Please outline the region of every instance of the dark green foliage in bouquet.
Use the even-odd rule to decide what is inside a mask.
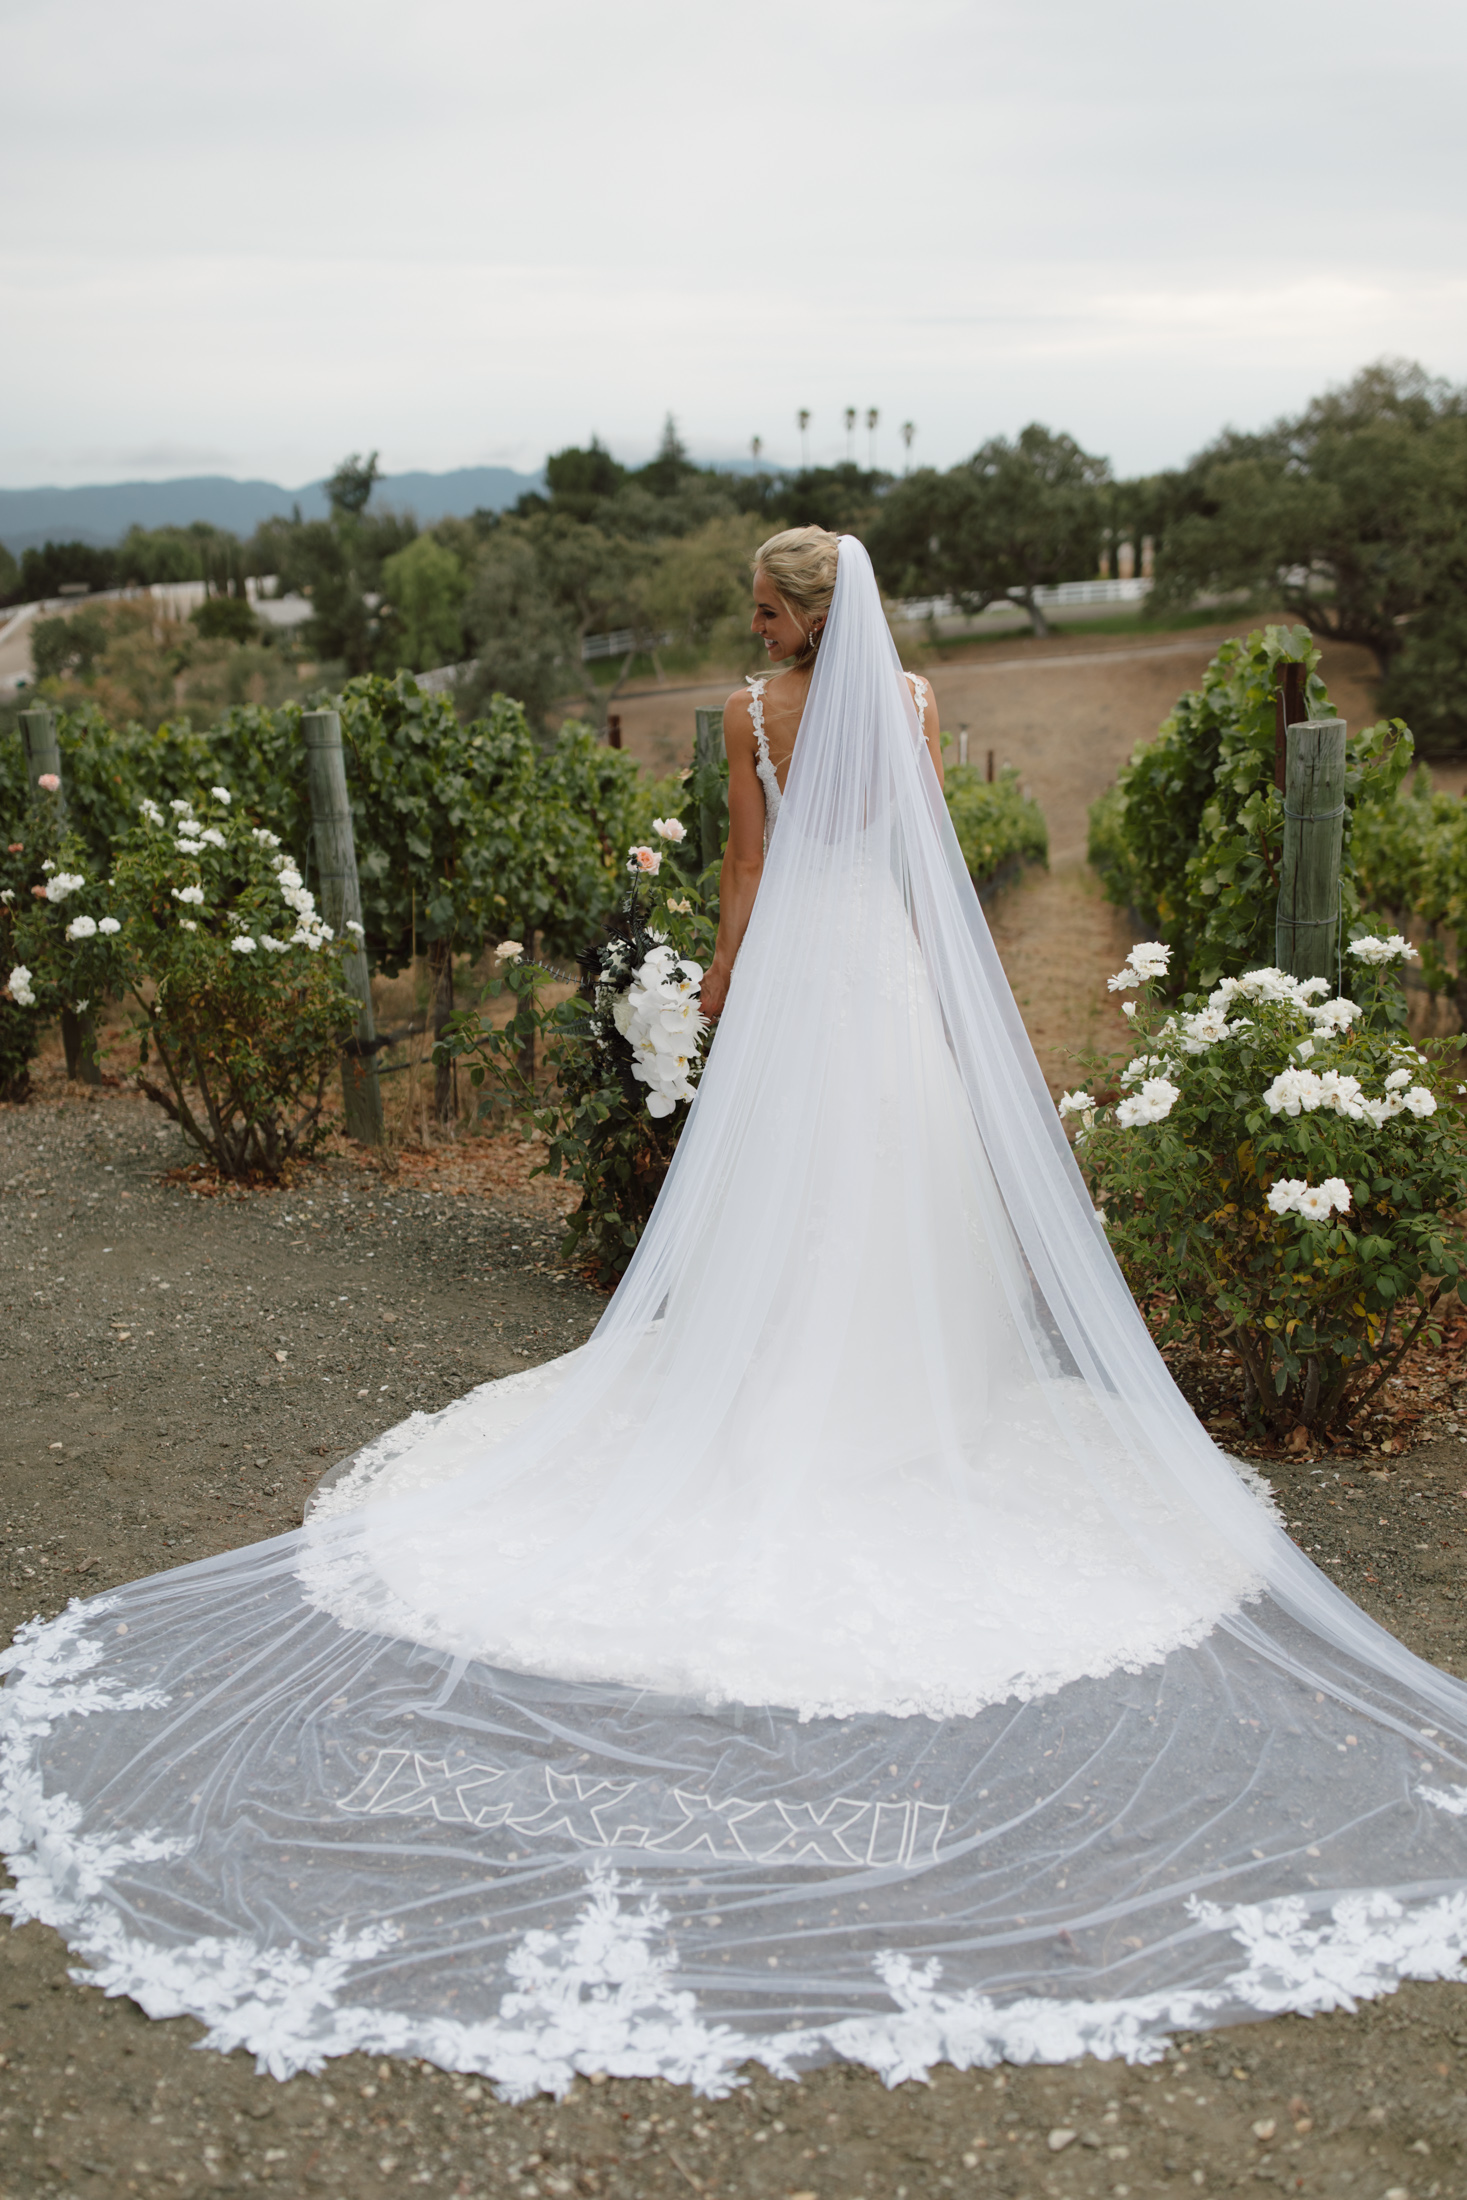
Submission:
[[[580,1189],[580,1202],[568,1219],[562,1254],[592,1268],[599,1282],[611,1286],[625,1270],[651,1214],[686,1118],[676,1107],[661,1115],[651,1112],[648,1085],[633,1074],[633,1049],[616,1025],[611,1003],[655,948],[704,964],[711,954],[714,926],[696,887],[666,866],[656,880],[634,878],[606,935],[581,951],[577,991],[565,998],[563,973],[523,959],[515,942],[501,949],[500,976],[489,986],[491,1013],[454,1016],[435,1051],[436,1062],[468,1061],[470,1083],[483,1092],[481,1115],[507,1108],[529,1122],[546,1142],[546,1158],[538,1173],[564,1177]],[[492,1003],[508,996],[515,1004],[507,1021],[494,1021]]]

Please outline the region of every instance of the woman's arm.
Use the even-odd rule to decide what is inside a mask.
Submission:
[[[944,769],[942,753],[940,719],[935,695],[930,680],[926,684],[926,703],[923,727],[925,741],[933,763],[939,787],[944,785]]]
[[[720,874],[720,918],[714,957],[701,985],[700,1002],[704,1013],[715,1018],[723,1012],[735,960],[749,921],[762,874],[764,852],[765,800],[755,767],[755,748],[747,691],[730,696],[724,711],[724,736],[729,765],[729,834]]]

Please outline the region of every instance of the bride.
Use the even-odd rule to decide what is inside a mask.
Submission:
[[[277,2075],[359,2048],[488,2073],[510,2094],[566,2087],[576,2071],[661,2075],[719,2092],[751,2055],[783,2074],[840,2054],[899,2079],[935,2065],[1158,2052],[1167,2029],[1337,2006],[1410,1977],[1459,1977],[1467,1943],[1467,1688],[1409,1655],[1319,1575],[1194,1419],[1149,1340],[1084,1191],[1000,969],[944,810],[937,714],[924,682],[903,677],[860,542],[801,528],[763,546],[754,623],[788,671],[729,703],[730,821],[718,947],[703,990],[719,1031],[660,1200],[622,1285],[586,1347],[388,1431],[323,1486],[301,1531],[97,1597],[19,1635],[0,1702],[0,1838],[16,1880],[9,1911],[56,1925],[105,1990],[205,2021],[211,2046],[250,2046]]]

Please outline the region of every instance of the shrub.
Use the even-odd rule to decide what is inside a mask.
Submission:
[[[1425,769],[1416,773],[1410,792],[1388,804],[1372,805],[1357,821],[1355,853],[1361,897],[1370,909],[1403,928],[1410,922],[1418,934],[1424,984],[1432,993],[1445,993],[1455,1001],[1463,1026],[1467,1030],[1467,806],[1461,799],[1433,791]]]
[[[210,595],[191,614],[191,620],[202,639],[243,644],[260,641],[261,623],[253,607],[244,595]]]
[[[1331,1421],[1354,1409],[1381,1384],[1426,1324],[1442,1290],[1460,1285],[1467,1260],[1467,1141],[1461,1112],[1434,1057],[1403,1042],[1400,986],[1386,971],[1411,952],[1404,940],[1361,935],[1349,951],[1364,1002],[1319,999],[1326,981],[1297,982],[1271,967],[1252,971],[1163,1016],[1150,999],[1169,957],[1161,943],[1135,950],[1111,987],[1141,993],[1131,1021],[1136,1051],[1121,1069],[1097,1056],[1087,1063],[1096,1094],[1065,1094],[1060,1110],[1082,1117],[1077,1154],[1132,1292],[1157,1312],[1162,1337],[1185,1335],[1231,1345],[1244,1363],[1248,1408],[1271,1426]]]
[[[153,731],[136,722],[113,725],[95,703],[83,701],[76,709],[55,714],[66,818],[92,870],[106,871],[112,841],[135,823],[138,802],[145,797],[159,803],[209,780],[212,747],[208,735],[195,732],[187,719],[165,723]],[[30,802],[19,729],[0,739],[0,816],[13,828],[6,837],[16,839]]]
[[[34,833],[29,823],[17,818],[14,829],[0,845],[0,950],[6,971],[22,959],[13,950],[16,920],[28,908],[30,884],[39,876],[40,851],[34,847]],[[9,994],[0,996],[0,1101],[19,1102],[27,1097],[30,1087],[30,1066],[39,1049],[42,1014],[38,1007],[23,1005]]]
[[[1048,864],[1047,830],[1040,806],[1022,790],[1017,770],[1006,764],[996,780],[988,783],[974,766],[960,764],[946,768],[943,791],[967,869],[978,886],[989,884],[1024,863]]]
[[[1306,702],[1314,718],[1333,714],[1307,629],[1271,626],[1222,644],[1199,689],[1183,695],[1152,741],[1138,747],[1114,789],[1091,810],[1090,860],[1101,873],[1108,896],[1173,947],[1175,979],[1203,988],[1271,959],[1283,835],[1283,795],[1274,785],[1276,728],[1274,697],[1280,664],[1297,661],[1306,667]],[[1411,761],[1412,738],[1400,721],[1381,722],[1355,735],[1348,747],[1342,876],[1342,914],[1345,934],[1361,909],[1351,853],[1354,820],[1364,806],[1393,798]]]
[[[139,1046],[139,1085],[179,1126],[187,1139],[227,1177],[274,1177],[320,1141],[326,1085],[356,1020],[356,1006],[341,981],[338,948],[276,835],[234,812],[227,791],[216,787],[208,799],[173,798],[170,817],[145,798],[141,818],[114,846],[110,876],[89,876],[79,836],[64,834],[12,925],[10,998],[41,1013],[84,1009],[106,989],[131,997]],[[164,1082],[147,1074],[156,1059]]]

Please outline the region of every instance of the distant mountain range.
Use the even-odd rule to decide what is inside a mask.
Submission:
[[[297,505],[305,518],[325,518],[328,508],[323,481],[292,490],[267,481],[202,475],[165,481],[0,491],[0,542],[14,554],[50,541],[80,541],[102,548],[119,542],[133,524],[147,528],[203,520],[247,537],[264,518],[289,516]],[[471,467],[442,473],[412,472],[382,477],[374,491],[373,504],[411,512],[425,525],[447,516],[467,516],[477,509],[505,510],[527,491],[544,487],[543,473],[521,473],[505,467]]]

